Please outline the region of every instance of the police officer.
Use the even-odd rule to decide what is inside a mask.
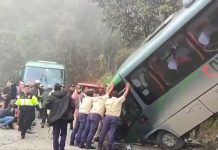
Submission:
[[[15,103],[15,106],[18,106],[20,110],[20,117],[19,124],[19,128],[21,132],[21,139],[23,139],[25,138],[25,134],[27,130],[27,128],[31,126],[31,119],[34,114],[35,110],[36,107],[38,111],[39,110],[38,101],[36,96],[32,95],[30,91],[30,86],[25,84],[23,92],[20,96]]]

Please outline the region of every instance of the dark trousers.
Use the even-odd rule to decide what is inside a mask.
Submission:
[[[25,134],[27,130],[31,125],[32,121],[32,117],[34,113],[33,111],[29,110],[21,109],[20,112],[20,114],[19,127],[21,131],[21,134],[25,135]]]
[[[99,145],[97,146],[102,147],[103,145],[104,139],[107,133],[108,133],[109,140],[108,145],[108,150],[112,150],[112,146],[114,138],[115,133],[118,126],[119,117],[111,116],[105,116],[103,121],[103,125],[102,130],[100,134],[99,141]]]
[[[84,130],[81,137],[81,142],[82,144],[86,143],[87,146],[90,146],[93,138],[94,138],[94,136],[98,128],[99,123],[101,120],[102,119],[100,115],[96,113],[90,113],[88,116],[87,122]]]
[[[42,108],[42,123],[46,124],[45,123],[47,118],[48,118],[47,109],[46,108]]]
[[[85,128],[86,123],[88,114],[83,113],[79,113],[78,116],[78,118],[77,118],[75,127],[72,132],[71,136],[71,140],[70,142],[71,144],[75,142],[74,141],[76,138],[76,143],[79,144],[80,142],[81,137],[82,133]]]
[[[65,146],[66,139],[67,133],[67,128],[68,122],[63,120],[59,120],[53,123],[53,149],[56,150],[64,150]],[[61,136],[60,142],[59,140],[59,136]]]

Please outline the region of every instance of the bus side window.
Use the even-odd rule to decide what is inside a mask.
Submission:
[[[212,56],[216,53],[218,52],[218,18],[217,20],[218,12],[218,2],[214,0],[214,4],[201,14],[199,18],[198,16],[196,20],[195,18],[190,25],[188,25],[187,29],[186,29],[189,36],[207,55],[208,56]]]
[[[169,89],[171,88],[180,81],[182,80],[193,71],[201,64],[202,64],[202,59],[197,50],[193,48],[187,40],[185,36],[181,34],[178,34],[162,46],[149,60],[149,65],[160,78],[160,79],[164,81],[166,88]],[[163,66],[163,64],[167,64]],[[160,76],[164,76],[164,78],[162,77]],[[156,59],[159,58],[161,59]]]
[[[149,105],[155,101],[157,99],[164,93],[165,89],[164,87],[154,75],[144,67],[146,63],[145,63],[136,68],[132,73],[131,72],[127,78],[129,82],[130,82],[133,87],[135,91],[141,99],[145,104]]]

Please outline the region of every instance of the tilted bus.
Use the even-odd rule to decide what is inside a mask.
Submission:
[[[213,115],[218,112],[218,21],[218,0],[186,0],[186,6],[168,18],[152,35],[148,37],[144,44],[125,61],[114,76],[113,81],[116,90],[120,91],[124,88],[127,81],[131,84],[130,92],[122,108],[120,128],[118,131],[118,138],[130,142],[137,142],[141,140],[150,141],[154,142],[164,147],[178,149],[182,147],[184,143],[183,139],[190,131]]]
[[[24,67],[23,66],[20,72],[20,80],[24,81],[24,83],[32,83],[36,80],[39,80],[42,84],[44,89],[45,88],[47,87],[47,85],[54,86],[55,83],[60,83],[58,84],[64,85],[66,80],[65,69],[64,65],[56,63],[57,62],[43,61],[30,61],[26,63]]]

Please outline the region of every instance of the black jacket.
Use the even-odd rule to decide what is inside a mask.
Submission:
[[[64,120],[70,122],[71,122],[73,118],[72,113],[72,109],[69,95],[65,92],[61,91],[58,91],[54,92],[49,96],[47,101],[46,104],[46,108],[50,109],[50,113],[48,119],[48,123],[51,125],[57,121],[60,120]]]

